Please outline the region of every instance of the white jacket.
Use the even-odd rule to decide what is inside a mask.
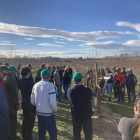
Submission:
[[[36,109],[38,113],[38,115],[46,116],[50,116],[51,115],[55,112],[57,111],[56,95],[56,91],[54,85],[50,82],[46,80],[41,80],[41,81],[35,84],[32,90],[31,99],[31,103],[36,106]]]

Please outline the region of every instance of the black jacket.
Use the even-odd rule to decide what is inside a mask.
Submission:
[[[127,78],[127,72],[124,71],[122,72],[125,78]]]
[[[73,72],[71,68],[69,68],[69,73],[72,77]]]
[[[60,77],[60,80],[64,80],[62,78],[63,72],[61,69],[59,73]]]
[[[28,107],[31,112],[31,113],[35,113],[36,111],[36,107],[31,104],[30,99],[32,91],[33,85],[34,85],[33,82],[30,81],[30,79],[22,78],[23,79],[19,82],[19,86],[22,96],[22,108],[26,108],[25,107],[27,108]]]
[[[41,82],[41,75],[39,74],[37,74],[35,78],[35,83],[39,82],[40,80]]]
[[[91,89],[86,87],[83,85],[74,85],[74,87],[69,88],[68,91],[68,97],[70,101],[71,109],[71,111],[73,119],[78,120],[85,121],[91,119],[92,114],[92,110],[91,101],[92,97],[93,93],[92,95],[92,91]]]
[[[62,78],[63,76],[63,84],[70,84],[71,79],[71,75],[67,72],[64,72]]]

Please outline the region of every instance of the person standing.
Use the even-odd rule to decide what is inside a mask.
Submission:
[[[49,132],[50,140],[57,140],[57,131],[55,117],[54,113],[55,114],[57,110],[56,97],[56,91],[54,85],[50,82],[49,81],[51,72],[47,69],[45,69],[41,71],[41,74],[42,80],[34,85],[31,96],[31,103],[35,106],[36,106],[37,113],[38,119],[38,128],[39,140],[46,140],[45,134],[46,136],[46,129]]]
[[[59,103],[61,101],[60,96],[60,77],[59,72],[60,70],[59,69],[61,68],[57,67],[56,66],[56,71],[54,73],[54,77],[55,79],[54,84],[57,90],[57,99]]]
[[[124,104],[124,94],[122,92],[122,86],[126,80],[123,74],[122,72],[121,74],[121,68],[117,68],[117,72],[114,78],[115,82],[115,88],[116,86],[115,90],[116,89],[115,93],[116,92],[118,99],[117,101],[116,99],[116,102],[120,102],[120,97],[122,100],[122,104]]]
[[[6,140],[8,139],[7,135],[8,129],[8,122],[9,122],[8,120],[9,114],[7,100],[6,101],[7,94],[4,82],[3,83],[3,79],[8,75],[8,68],[6,66],[2,65],[0,67],[0,139],[2,140]]]
[[[137,138],[137,135],[136,135],[139,129],[139,125],[140,121],[139,122],[140,118],[140,99],[138,98],[137,98],[134,105],[134,114],[135,112],[134,118],[129,118],[125,117],[121,118],[121,119],[118,126],[118,130],[121,135],[121,139],[124,140],[139,140],[139,137],[138,139],[139,135]]]
[[[109,67],[107,67],[106,70],[107,71],[105,75],[105,84],[101,94],[101,96],[102,98],[105,92],[107,88],[109,92],[109,101],[111,101],[112,94],[112,90],[110,89],[112,89],[113,81],[113,73],[111,72]]]
[[[133,73],[132,69],[128,69],[127,72],[128,76],[127,77],[126,83],[127,91],[128,98],[128,102],[131,102],[131,97],[130,93],[132,93],[133,98],[133,102],[135,102],[136,98],[135,89],[136,84],[137,86],[137,79],[135,75]]]
[[[71,76],[70,85],[71,87],[71,83],[73,72],[73,71],[70,67],[70,65],[67,66],[69,70],[69,75]]]
[[[34,85],[34,80],[32,74],[32,65],[30,64],[26,65],[29,67],[31,72],[30,75],[29,79]]]
[[[29,80],[30,74],[30,68],[25,66],[21,68],[21,73],[22,79],[19,83],[19,88],[21,92],[22,96],[22,103],[23,115],[22,130],[22,134],[23,140],[32,140],[32,130],[34,126],[36,112],[36,108],[35,106],[31,104],[30,99],[32,91],[32,90],[34,84]]]
[[[14,77],[18,71],[15,66],[9,66],[8,69],[9,73],[5,79],[6,80],[4,80],[7,92],[8,97],[7,99],[8,103],[9,115],[9,123],[8,134],[8,138],[9,140],[13,140],[16,139],[16,135],[17,131],[16,132],[17,126],[17,111],[19,107],[18,96],[18,86],[16,80],[15,81]]]
[[[54,85],[55,78],[54,77],[54,72],[56,71],[56,67],[54,66],[52,69],[50,79],[50,83],[51,81]]]
[[[63,82],[64,90],[65,94],[64,95],[65,99],[67,99],[67,91],[70,86],[71,78],[70,74],[69,73],[69,68],[66,67],[64,72],[62,76],[63,78]]]
[[[125,67],[122,67],[122,72],[126,80],[127,76],[127,72],[125,71]],[[125,93],[126,81],[125,82],[122,86],[123,88],[123,95],[125,95]]]
[[[93,94],[91,89],[84,86],[83,83],[83,77],[85,77],[86,76],[81,74],[81,73],[78,72],[73,75],[73,80],[75,84],[74,86],[68,89],[68,98],[70,102],[72,116],[73,128],[74,140],[81,140],[81,132],[82,126],[84,131],[85,136],[85,140],[92,140],[92,120],[91,118],[92,114],[92,110],[91,101]]]
[[[42,69],[38,69],[37,74],[35,78],[35,83],[39,82],[40,80],[41,82],[41,73]]]
[[[62,95],[62,92],[63,80],[62,76],[63,72],[62,68],[63,68],[61,65],[59,73],[60,77],[60,95]]]
[[[102,91],[102,90],[104,87],[105,82],[104,78],[105,74],[104,69],[101,68],[100,70],[100,74],[98,76],[98,83],[101,88],[101,93]]]
[[[40,69],[43,69],[41,70],[46,69],[46,65],[45,64],[41,64]]]
[[[115,93],[114,98],[117,98],[117,96],[115,84],[115,80],[114,79],[117,72],[116,69],[115,65],[113,68],[112,66],[113,74],[113,85],[114,95]]]

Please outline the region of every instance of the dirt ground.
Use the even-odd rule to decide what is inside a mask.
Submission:
[[[102,103],[101,106],[101,116],[100,120],[97,116],[97,113],[95,108],[93,106],[94,110],[93,108],[94,114],[94,116],[92,116],[93,124],[93,132],[95,139],[96,137],[100,137],[100,139],[98,138],[98,140],[117,140],[121,140],[121,137],[119,133],[118,132],[118,124],[121,117],[119,114],[113,113],[109,107],[107,107],[105,103]]]

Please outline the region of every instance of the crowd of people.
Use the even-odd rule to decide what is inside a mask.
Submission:
[[[34,126],[36,114],[38,118],[38,130],[39,140],[46,140],[46,130],[49,132],[50,140],[57,140],[57,130],[55,118],[55,115],[57,111],[57,102],[61,102],[62,94],[62,87],[64,91],[64,99],[70,101],[71,110],[73,127],[73,136],[74,140],[81,140],[81,132],[82,127],[85,135],[85,140],[92,140],[92,108],[91,101],[93,94],[91,88],[84,86],[84,82],[83,78],[88,74],[87,85],[88,87],[91,80],[91,85],[92,87],[95,80],[95,70],[92,70],[89,66],[87,74],[83,75],[79,72],[74,74],[69,64],[68,66],[53,66],[42,64],[38,70],[35,78],[35,82],[32,74],[32,66],[33,65],[29,64],[25,66],[17,65],[19,67],[11,66],[7,63],[3,64],[0,64],[0,140],[17,140],[17,112],[20,106],[18,98],[21,92],[22,97],[22,101],[21,106],[23,111],[22,130],[22,136],[23,140],[33,140],[32,133]],[[122,137],[122,140],[126,140],[139,139],[140,135],[139,129],[140,123],[139,124],[140,112],[140,101],[138,98],[136,101],[135,89],[135,85],[137,85],[137,78],[133,73],[131,68],[125,71],[125,67],[121,68],[112,67],[112,73],[109,67],[106,67],[106,72],[101,68],[98,69],[98,83],[102,90],[101,97],[103,97],[106,90],[108,88],[109,96],[109,101],[111,101],[112,95],[112,86],[114,91],[114,98],[117,98],[116,102],[124,103],[125,85],[127,88],[128,102],[131,102],[131,98],[130,93],[132,93],[133,99],[135,104],[134,108],[135,116],[133,119],[129,118],[121,118],[118,129]],[[73,78],[74,85],[75,86],[71,87],[71,82]]]

